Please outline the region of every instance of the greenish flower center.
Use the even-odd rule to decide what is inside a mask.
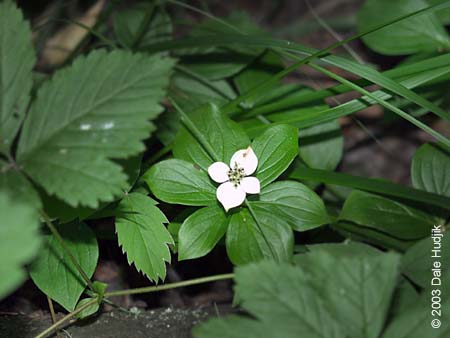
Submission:
[[[230,182],[236,187],[240,184],[241,180],[243,179],[245,175],[244,170],[243,168],[238,167],[237,163],[235,163],[234,167],[229,170],[228,173],[228,177]]]

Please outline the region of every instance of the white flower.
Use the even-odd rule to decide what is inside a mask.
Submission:
[[[224,208],[227,211],[232,208],[239,206],[244,202],[247,194],[258,194],[260,191],[260,181],[255,177],[247,177],[255,172],[258,165],[258,159],[250,146],[246,149],[239,150],[231,157],[230,166],[223,162],[214,162],[208,169],[208,173],[212,180],[221,184],[218,188],[216,194],[217,198]]]

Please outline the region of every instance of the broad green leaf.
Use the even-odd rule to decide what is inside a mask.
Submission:
[[[39,233],[39,217],[33,205],[27,204],[25,200],[13,199],[4,191],[0,189],[0,212],[1,216],[0,235],[0,300],[12,292],[26,280],[27,275],[22,266],[28,263],[37,254],[41,243],[41,237]]]
[[[115,12],[113,18],[113,25],[115,34],[122,45],[129,48],[139,48],[154,43],[170,40],[172,35],[172,25],[170,17],[163,8],[162,6],[156,6],[151,3],[140,2],[133,6]]]
[[[242,308],[251,314],[252,319],[246,316],[239,317],[235,316],[218,319],[202,324],[194,330],[194,338],[216,338],[261,337],[274,338],[278,337],[289,338],[307,337],[312,338],[345,338],[344,334],[335,318],[329,313],[327,304],[323,302],[319,294],[310,284],[308,277],[298,268],[290,265],[271,262],[261,262],[236,269],[235,286],[236,296]]]
[[[100,303],[96,302],[79,312],[75,317],[78,319],[83,319],[92,315],[96,313],[99,309],[99,304]],[[85,298],[81,300],[80,300],[76,307],[76,309],[77,309],[93,300],[93,298]]]
[[[449,293],[442,289],[443,291],[441,295],[441,317],[431,317],[431,296],[429,292],[423,293],[419,301],[409,307],[407,311],[405,311],[394,318],[388,326],[381,338],[410,338],[415,337],[438,338],[447,338],[450,331],[450,311],[447,310],[450,308],[450,300]],[[430,322],[434,319],[439,319],[441,324],[440,328],[433,328]],[[448,279],[444,282],[448,283]]]
[[[363,37],[363,41],[372,49],[382,54],[393,55],[412,54],[425,51],[436,51],[440,49],[450,47],[450,41],[444,28],[434,13],[429,13],[417,17],[406,19],[402,21],[388,26],[368,35]],[[394,1],[386,0],[367,0],[361,8],[358,14],[358,28],[360,32],[366,31],[384,22],[387,22],[402,15],[410,13],[427,7],[428,3],[424,0],[398,0]]]
[[[450,7],[435,12],[435,15],[440,19],[442,23],[446,25],[450,24]],[[427,4],[428,3],[431,5],[444,3],[448,0],[427,0]]]
[[[252,144],[253,149],[258,159],[258,168],[255,176],[260,180],[261,188],[273,181],[285,171],[297,155],[298,153],[298,132],[296,128],[288,125],[279,125],[270,128],[256,138],[254,140]]]
[[[35,208],[35,210],[41,208],[42,204],[39,195],[33,186],[30,182],[15,166],[0,159],[0,192],[6,194],[9,198],[15,202],[25,204]]]
[[[255,210],[263,210],[288,222],[295,231],[304,231],[315,228],[330,222],[324,203],[317,194],[306,186],[300,183],[291,181],[283,181],[273,183],[262,189],[258,200],[253,201],[249,201]]]
[[[79,57],[73,65],[56,73],[53,78],[42,85],[27,117],[21,135],[18,150],[18,163],[28,175],[45,189],[48,194],[55,195],[72,206],[84,205],[97,208],[99,201],[110,201],[127,189],[126,176],[118,165],[112,162],[109,158],[125,158],[135,155],[145,149],[141,141],[147,137],[155,126],[148,120],[156,118],[163,108],[158,103],[164,95],[164,89],[168,82],[168,76],[173,63],[171,59],[119,51],[108,53],[104,51],[94,51],[86,57]]]
[[[234,265],[241,265],[266,259],[273,259],[277,261],[289,261],[292,255],[293,249],[293,233],[289,226],[283,219],[264,210],[255,210],[257,223],[247,208],[243,208],[231,215],[226,235],[226,247],[229,258]]]
[[[170,159],[158,163],[153,166],[144,174],[143,179],[147,184],[154,195],[159,199],[165,202],[170,203],[197,206],[204,206],[216,203],[216,189],[209,178],[207,173],[197,167],[193,164],[182,160],[174,159]]]
[[[414,155],[411,167],[411,176],[412,182],[415,188],[450,197],[450,154],[446,151],[436,145],[430,144],[425,144],[418,149]]]
[[[342,157],[344,142],[339,124],[337,120],[336,120],[316,125],[312,127],[304,129],[300,129],[299,134],[299,154],[302,160],[310,167],[319,169],[334,170],[339,163]]]
[[[178,233],[178,256],[179,260],[191,259],[201,257],[209,253],[214,248],[218,241],[222,238],[226,231],[228,226],[228,219],[222,207],[218,205],[213,205],[196,211],[184,221]]]
[[[206,140],[211,146],[219,157],[220,160],[228,164],[233,154],[238,150],[247,148],[250,144],[250,140],[241,127],[235,122],[231,120],[219,111],[216,106],[211,105],[208,109],[199,110],[193,113],[190,117],[197,128],[203,135]],[[206,171],[209,166],[215,161],[211,158],[203,147],[185,127],[182,127],[175,139],[173,149],[173,155],[177,158],[195,163],[201,168]]]
[[[34,67],[35,59],[31,30],[28,22],[25,22],[22,14],[13,1],[8,0],[0,3],[0,21],[2,24],[0,28],[0,140],[0,152],[8,153],[18,130],[24,118],[28,103],[30,99],[30,93],[32,85],[32,68]]]
[[[346,337],[377,338],[383,328],[397,280],[400,257],[393,253],[383,253],[368,246],[355,243],[346,245],[336,244],[320,245],[307,247],[313,251],[298,256],[297,262],[300,268],[310,275],[311,285],[323,299],[327,309],[341,324],[346,333]]]
[[[271,51],[266,51],[255,60],[236,76],[235,76],[233,80],[240,94],[243,94],[270,78],[274,74],[282,70],[283,66],[279,55]],[[267,92],[262,92],[249,99],[246,100],[242,103],[247,107],[252,108],[259,100],[264,100],[267,95]]]
[[[166,274],[166,262],[170,263],[171,259],[170,253],[168,245],[175,243],[165,225],[169,222],[165,216],[156,205],[156,202],[144,195],[139,193],[131,193],[124,198],[120,203],[117,210],[116,222],[116,230],[119,243],[123,250],[127,256],[129,264],[134,263],[138,271],[142,271],[148,278],[156,282],[160,279],[164,281]]]
[[[345,202],[339,218],[343,220],[351,221],[355,223],[377,229],[401,239],[419,239],[429,235],[432,227],[438,220],[434,217],[414,207],[377,195],[355,190],[349,196]]]
[[[86,286],[86,283],[66,253],[57,239],[51,234],[46,237],[46,246],[40,251],[39,255],[30,267],[30,275],[33,281],[40,290],[69,311],[73,311],[78,301]],[[97,264],[98,256],[98,245],[94,232],[84,223],[75,223],[75,222],[57,226],[57,229],[64,241],[66,246],[70,251],[88,277],[92,277]]]
[[[402,258],[402,272],[411,280],[418,285],[424,288],[429,287],[433,277],[431,270],[435,261],[439,261],[441,265],[440,269],[443,273],[450,268],[450,235],[441,231],[437,231],[432,235],[430,231],[430,236],[418,242],[409,249]],[[439,251],[431,251],[437,249]]]

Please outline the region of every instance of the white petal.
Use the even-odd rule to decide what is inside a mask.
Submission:
[[[233,183],[227,182],[220,185],[217,190],[216,194],[219,201],[227,212],[230,209],[241,205],[245,201],[246,194],[242,187],[239,184],[236,188]]]
[[[230,162],[230,166],[233,170],[236,162],[238,166],[238,167],[243,168],[246,176],[248,176],[254,173],[255,172],[258,165],[258,160],[252,148],[248,147],[247,149],[238,150],[232,157]]]
[[[246,193],[251,194],[259,194],[260,192],[260,181],[255,177],[244,177],[241,182],[241,186]]]
[[[228,173],[229,169],[228,165],[222,162],[216,162],[214,163],[208,167],[208,173],[212,180],[213,180],[218,183],[222,183],[228,181]]]

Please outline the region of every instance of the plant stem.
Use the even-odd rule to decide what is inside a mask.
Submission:
[[[190,118],[173,99],[169,97],[170,101],[174,107],[179,113],[181,118],[181,121],[185,126],[188,130],[197,140],[204,148],[213,161],[218,162],[220,161],[220,159],[208,141],[204,137],[202,133],[197,128]]]
[[[121,296],[126,295],[146,293],[155,292],[182,287],[200,284],[221,280],[232,279],[234,276],[233,272],[228,274],[224,274],[212,276],[198,278],[185,281],[165,284],[158,286],[152,286],[132,289],[115,291],[107,292],[105,293],[105,297]]]
[[[34,337],[37,338],[44,338],[46,337],[54,331],[58,329],[67,321],[75,316],[79,313],[87,308],[92,305],[96,304],[97,302],[97,298],[95,297],[90,301],[77,308],[72,312],[68,314],[64,317],[52,325],[42,332],[36,336]]]
[[[57,320],[56,319],[56,315],[54,309],[53,303],[51,298],[48,296],[47,295],[47,299],[51,315],[53,325],[54,324],[55,324]],[[56,329],[56,334],[57,338],[61,338],[59,330],[60,329]]]
[[[90,279],[79,264],[77,260],[73,255],[70,250],[67,246],[62,237],[59,233],[56,228],[51,221],[48,215],[42,210],[41,209],[40,213],[49,229],[61,245],[64,251],[74,265],[75,267],[90,289],[95,292],[93,285]]]

